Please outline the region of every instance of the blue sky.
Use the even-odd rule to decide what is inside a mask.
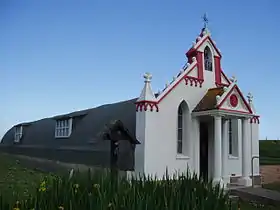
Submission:
[[[29,121],[86,108],[136,97],[140,94],[143,84],[142,74],[147,71],[153,74],[153,91],[163,88],[165,83],[177,74],[186,61],[185,54],[200,31],[203,25],[201,17],[206,11],[209,18],[209,26],[212,36],[223,53],[222,68],[228,76],[235,75],[241,90],[246,94],[249,90],[253,93],[255,106],[261,116],[261,138],[267,137],[273,139],[280,138],[278,122],[280,115],[278,109],[280,100],[277,96],[280,72],[279,64],[280,4],[278,0],[255,1],[251,0],[220,1],[185,1],[149,0],[89,1],[56,1],[52,0],[44,1],[28,0],[24,1],[8,0],[0,0],[0,7],[0,137],[13,125],[20,122]]]

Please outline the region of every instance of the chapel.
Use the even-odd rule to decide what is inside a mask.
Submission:
[[[144,86],[138,97],[129,100],[71,113],[42,119],[34,122],[21,123],[12,127],[3,137],[0,149],[13,153],[58,160],[68,162],[74,162],[105,167],[116,167],[130,174],[145,174],[162,178],[167,173],[171,176],[176,173],[182,173],[188,170],[213,181],[223,186],[234,184],[248,186],[260,178],[259,160],[255,157],[259,157],[259,117],[254,107],[252,94],[244,94],[239,87],[236,77],[229,78],[222,67],[222,54],[214,40],[206,23],[186,54],[186,63],[165,87],[164,89],[155,94],[152,88],[152,76],[149,72],[144,74]]]

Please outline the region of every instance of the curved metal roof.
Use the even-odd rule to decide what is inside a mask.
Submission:
[[[113,120],[118,120],[122,122],[125,127],[133,137],[135,137],[136,117],[135,105],[136,99],[129,100],[116,103],[103,105],[95,108],[74,112],[68,114],[47,118],[32,122],[17,124],[23,126],[23,135],[21,139],[21,145],[31,145],[53,147],[61,147],[65,146],[74,147],[85,147],[89,145],[93,148],[99,150],[103,150],[106,144],[102,143],[100,134],[108,123],[109,123]],[[73,125],[71,136],[68,138],[55,138],[55,127],[57,119],[63,119],[66,118],[73,118]],[[14,126],[4,135],[1,143],[5,145],[10,145],[14,144]]]

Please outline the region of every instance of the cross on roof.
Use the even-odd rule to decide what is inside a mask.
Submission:
[[[253,98],[253,97],[252,93],[249,92],[247,96],[249,102],[252,102]]]
[[[206,13],[204,13],[204,15],[202,17],[204,24],[204,28],[207,28],[209,20]]]
[[[151,74],[148,72],[146,72],[143,77],[144,77],[145,81],[146,82],[150,82],[152,78],[152,74]]]

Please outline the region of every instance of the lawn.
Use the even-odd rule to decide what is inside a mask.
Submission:
[[[274,190],[280,192],[280,182],[272,182],[274,183],[265,184],[263,187],[267,189]]]
[[[261,140],[259,145],[260,149],[260,164],[263,165],[280,165],[280,141],[272,140]]]
[[[42,181],[46,177],[50,178],[55,177],[51,174],[42,172],[37,170],[33,170],[25,168],[19,160],[15,157],[3,154],[0,154],[0,192],[5,195],[12,194],[18,194],[21,198],[25,197],[29,194],[35,194],[37,188]],[[275,210],[278,208],[263,207],[259,205],[257,207],[255,204],[245,203],[241,203],[241,210],[256,210],[258,209]]]
[[[0,154],[0,187],[1,191],[3,194],[7,194],[11,193],[12,194],[17,193],[21,196],[26,196],[30,193],[34,193],[38,184],[44,177],[49,176],[49,174],[43,173],[39,171],[33,170],[28,169],[22,166],[20,162],[17,158],[8,155],[2,154]]]

